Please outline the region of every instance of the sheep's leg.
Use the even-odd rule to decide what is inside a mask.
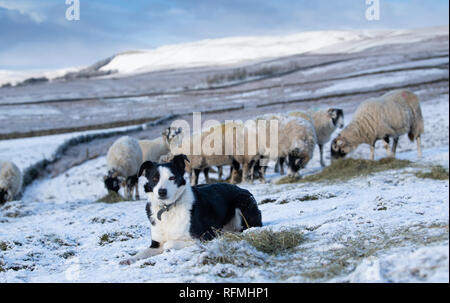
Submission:
[[[261,165],[259,168],[259,174],[260,182],[262,183],[266,183],[265,177],[265,173],[266,167]]]
[[[218,180],[221,181],[223,176],[223,166],[217,166],[218,172]]]
[[[393,157],[395,157],[396,153],[396,151],[398,143],[399,138],[398,137],[394,137],[393,141],[392,150]]]
[[[280,157],[279,160],[280,171],[280,175],[284,175],[285,174],[284,169],[284,167],[285,157]]]
[[[374,160],[375,143],[376,142],[373,142],[370,147],[370,160]]]
[[[248,173],[249,168],[249,164],[248,162],[244,162],[242,170],[242,181],[240,182],[247,183],[249,182]]]
[[[136,200],[140,200],[139,189],[139,182],[137,182],[134,187],[135,187],[135,198]]]
[[[252,161],[251,165],[250,163],[250,181],[253,185],[254,179],[254,174],[256,165],[256,161],[259,161],[257,160],[255,161]]]
[[[275,164],[274,171],[276,173],[278,173],[280,170],[280,162],[279,158],[278,158]]]
[[[235,184],[236,184],[236,179],[239,173],[239,169],[240,165],[236,160],[233,160],[232,166],[231,179],[230,183]]]
[[[388,157],[393,157],[392,151],[389,144],[390,144],[390,140],[389,136],[385,136],[383,139],[384,143],[384,147],[386,151]]]
[[[191,185],[194,186],[198,184],[198,181],[201,170],[199,169],[194,169],[194,173],[191,180]]]
[[[421,158],[422,158],[421,143],[421,138],[419,135],[416,139],[418,153],[418,157]]]
[[[317,145],[319,146],[320,156],[320,161],[321,167],[325,167],[325,165],[323,159],[323,145],[321,144]]]
[[[209,174],[209,167],[208,167],[203,170],[203,171],[205,178],[206,183],[208,184],[210,183]]]

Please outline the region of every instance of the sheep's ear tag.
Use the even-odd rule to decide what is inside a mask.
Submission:
[[[300,159],[296,159],[295,161],[295,165],[299,165],[297,164],[302,160]]]

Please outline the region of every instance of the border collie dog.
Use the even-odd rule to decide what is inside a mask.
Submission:
[[[147,161],[141,165],[138,177],[144,174],[148,182],[144,186],[148,199],[146,206],[146,212],[151,224],[152,243],[150,247],[129,259],[119,262],[124,265],[159,254],[168,249],[179,249],[193,244],[196,239],[210,240],[216,236],[215,230],[242,231],[250,227],[262,227],[261,213],[253,196],[249,191],[230,184],[222,183],[207,185],[192,186],[184,179],[185,169],[185,162],[189,159],[184,155],[176,155],[170,163],[159,164]]]

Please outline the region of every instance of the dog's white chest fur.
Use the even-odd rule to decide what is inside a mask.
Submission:
[[[186,188],[186,189],[176,204],[167,211],[164,211],[161,216],[161,221],[156,217],[161,208],[152,203],[151,209],[156,224],[151,227],[152,240],[162,243],[170,241],[186,241],[193,240],[189,232],[191,224],[191,210],[194,199],[193,193],[190,188]]]

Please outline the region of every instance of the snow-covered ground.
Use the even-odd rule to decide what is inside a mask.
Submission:
[[[101,179],[107,167],[104,156],[87,162],[53,178],[36,181],[25,191],[22,200],[8,203],[0,208],[0,281],[7,282],[142,282],[212,282],[216,281],[245,282],[298,282],[321,281],[339,282],[343,281],[360,282],[449,282],[449,180],[418,179],[413,172],[426,169],[433,163],[449,168],[449,96],[445,95],[422,104],[426,131],[423,137],[423,159],[417,161],[415,146],[404,137],[399,141],[398,158],[415,161],[418,166],[382,172],[348,181],[277,185],[267,184],[242,185],[253,193],[260,205],[264,227],[276,230],[294,226],[303,232],[305,240],[293,250],[278,256],[265,255],[245,242],[231,243],[235,257],[241,259],[242,265],[224,264],[205,264],[205,258],[220,254],[224,244],[223,240],[217,240],[176,251],[170,251],[129,266],[120,266],[118,261],[150,245],[149,223],[144,210],[145,200],[109,204],[94,202],[106,193]],[[302,174],[311,174],[320,171],[318,151]],[[369,154],[368,146],[361,146],[350,156],[367,158]],[[22,155],[33,154],[41,147],[37,144],[29,149],[21,151]],[[376,158],[385,157],[385,152],[380,142],[376,150]],[[269,170],[269,180],[277,179],[278,175]],[[109,241],[100,241],[103,234],[109,234]],[[351,113],[346,114],[346,123],[350,121]],[[325,160],[329,162],[328,151]]]

